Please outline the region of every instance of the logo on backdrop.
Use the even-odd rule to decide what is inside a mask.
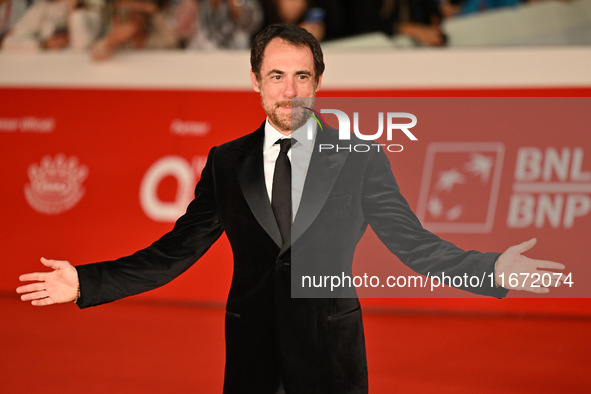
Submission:
[[[583,170],[584,151],[582,147],[563,147],[559,149],[555,147],[549,147],[542,149],[535,147],[523,147],[518,150],[514,174],[513,193],[510,199],[507,226],[511,228],[521,228],[530,227],[541,228],[547,226],[554,228],[572,228],[577,220],[591,213],[591,171]]]
[[[37,212],[50,215],[56,215],[71,209],[81,200],[84,194],[84,189],[82,184],[87,177],[89,172],[87,166],[80,164],[77,157],[73,156],[68,158],[63,154],[59,153],[53,158],[48,155],[43,157],[39,164],[35,163],[31,164],[28,168],[28,174],[30,182],[26,185],[24,190],[26,199],[30,206]]]
[[[502,143],[442,142],[429,144],[426,155],[417,211],[418,216],[422,223],[431,230],[437,232],[466,232],[487,233],[492,230],[500,184],[504,152],[504,147]]]
[[[429,144],[425,158],[425,164],[419,198],[417,214],[422,223],[434,232],[487,233],[492,231],[501,178],[504,150],[502,143],[472,143],[443,142]],[[572,228],[577,221],[591,213],[591,172],[583,169],[584,151],[582,147],[570,147],[554,148],[520,147],[517,152],[513,178],[512,192],[508,198],[508,209],[506,222],[507,228]]]
[[[196,181],[205,165],[207,158],[206,156],[197,156],[193,157],[191,162],[182,157],[173,155],[160,158],[150,166],[144,175],[140,187],[139,196],[141,208],[147,216],[154,221],[163,222],[173,222],[183,214],[194,195],[194,190]],[[158,192],[165,179],[172,178],[176,184],[176,189],[173,200],[168,201],[162,199]]]
[[[50,133],[54,131],[57,123],[55,118],[41,118],[34,116],[23,116],[25,117],[11,118],[0,118],[0,132],[11,132],[34,133]]]
[[[193,136],[203,136],[209,133],[211,129],[211,124],[208,122],[176,119],[173,119],[170,124],[170,133],[175,135],[186,136],[190,135]]]

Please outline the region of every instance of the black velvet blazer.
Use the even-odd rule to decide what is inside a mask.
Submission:
[[[354,294],[347,298],[292,298],[290,291],[292,276],[292,259],[319,267],[328,264],[344,272],[350,272],[355,247],[369,223],[384,244],[406,264],[419,273],[444,271],[449,275],[479,275],[491,273],[498,254],[462,250],[424,229],[400,193],[387,158],[383,152],[356,153],[345,150],[318,153],[316,147],[312,156],[300,206],[293,226],[291,243],[283,244],[265,188],[262,153],[264,124],[255,132],[212,149],[195,191],[195,198],[170,232],[147,248],[119,260],[77,266],[82,293],[78,305],[82,308],[112,301],[161,286],[181,274],[203,255],[225,230],[230,242],[234,258],[234,272],[227,302],[225,327],[226,357],[224,393],[274,394],[281,379],[287,393],[367,393],[368,383],[362,315],[359,302]],[[337,144],[337,132],[319,131],[314,144]],[[486,286],[469,291],[497,297],[505,296],[506,289]]]

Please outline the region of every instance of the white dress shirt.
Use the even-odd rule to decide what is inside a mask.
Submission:
[[[264,177],[269,200],[271,203],[272,197],[272,187],[275,164],[280,151],[280,145],[275,143],[280,139],[289,138],[294,137],[297,141],[288,152],[288,156],[291,162],[292,176],[292,206],[293,218],[295,218],[301,199],[305,180],[313,150],[314,144],[314,139],[307,139],[307,129],[305,125],[288,136],[282,134],[271,125],[267,118],[264,131],[265,133],[263,147]]]

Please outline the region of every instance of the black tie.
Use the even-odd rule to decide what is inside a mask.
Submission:
[[[284,243],[289,241],[292,218],[291,183],[291,166],[289,158],[287,154],[292,145],[292,139],[279,139],[276,143],[280,144],[280,151],[275,164],[272,188],[272,208]]]

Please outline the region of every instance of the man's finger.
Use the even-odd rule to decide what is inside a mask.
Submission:
[[[546,287],[528,287],[523,290],[526,290],[533,293],[540,294],[545,294],[549,293],[550,289]]]
[[[44,306],[51,305],[55,304],[54,300],[48,297],[38,300],[34,300],[30,303],[34,306]]]
[[[561,263],[545,260],[533,260],[533,261],[538,269],[548,269],[563,270],[565,269],[565,265]]]
[[[563,285],[567,278],[567,275],[551,271],[538,270],[536,273],[540,275],[542,283],[548,283],[546,276],[550,276],[550,286],[546,286],[549,287],[557,287]]]
[[[41,291],[37,291],[21,295],[21,300],[24,301],[38,300],[49,297],[47,291],[43,290]]]
[[[34,283],[26,285],[21,286],[17,288],[17,293],[21,294],[24,293],[29,293],[34,291],[38,291],[45,290],[45,283],[43,282],[36,282],[38,283]]]
[[[32,281],[45,281],[46,278],[48,273],[44,273],[37,272],[33,273],[30,273],[19,276],[19,280],[23,282]]]
[[[549,271],[538,271],[542,277],[542,279],[546,284],[547,282],[543,276],[544,275],[549,275],[551,279],[550,282],[550,286],[546,286],[549,287],[558,287],[562,285],[566,279],[566,275],[562,274],[558,275],[558,273]]]

